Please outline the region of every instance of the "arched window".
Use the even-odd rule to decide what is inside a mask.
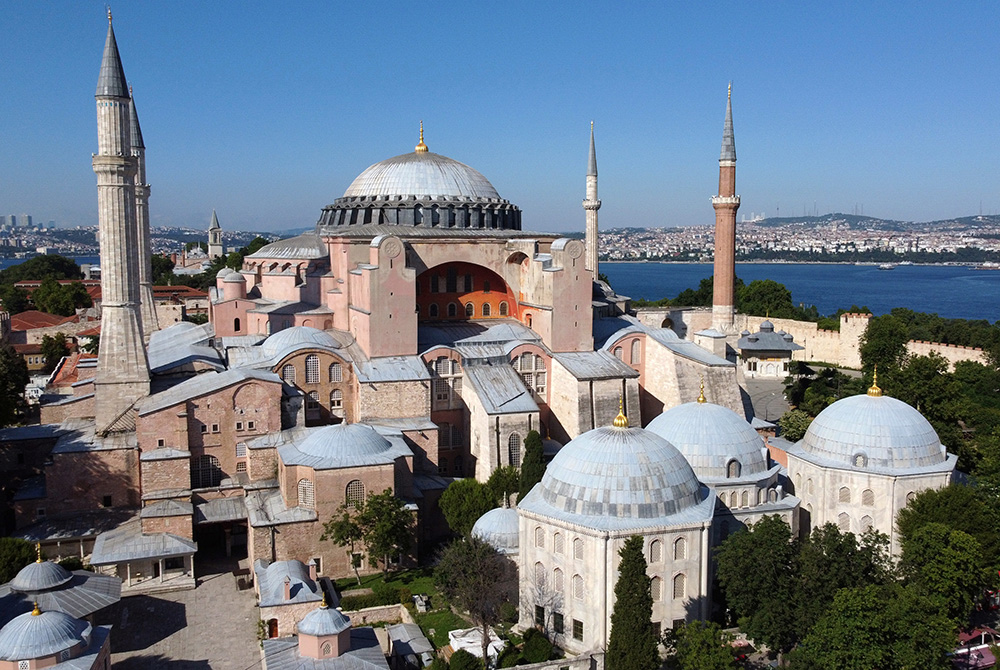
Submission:
[[[656,602],[660,600],[662,596],[662,579],[659,577],[653,577],[650,581],[650,588],[652,600]]]
[[[639,339],[633,339],[631,343],[630,362],[633,364],[639,364],[641,361],[641,345]]]
[[[732,510],[738,507],[738,493],[734,491],[730,493],[730,502],[729,506]]]
[[[875,499],[874,492],[870,489],[865,489],[862,493],[862,505],[872,507],[875,505]]]
[[[584,582],[583,578],[579,574],[575,574],[572,579],[573,585],[573,594],[575,598],[583,600],[584,596]]]
[[[281,375],[281,379],[285,382],[291,384],[295,384],[295,367],[291,364],[285,364],[282,368]]]
[[[300,507],[304,507],[312,509],[315,508],[314,486],[312,481],[305,479],[298,480],[298,503]]]
[[[239,317],[235,317],[233,323],[233,328],[235,332],[239,332],[241,328],[241,321]]]
[[[428,308],[428,317],[435,318],[439,316],[439,309],[437,303],[431,303]]]
[[[308,392],[306,399],[306,409],[313,411],[320,409],[319,396],[317,391],[313,390]]]
[[[863,534],[873,527],[873,520],[871,516],[866,515],[861,518],[861,530]]]
[[[473,303],[470,302],[465,304],[465,313],[466,317],[473,317],[475,314],[475,309]]]
[[[558,554],[564,553],[564,537],[562,533],[556,532],[553,537],[553,551]]]
[[[749,496],[748,491],[743,491],[741,495],[741,507],[749,507]]]
[[[732,459],[727,465],[727,478],[739,478],[741,475],[741,465],[738,460]]]
[[[352,480],[347,484],[345,495],[345,501],[348,507],[355,507],[359,503],[365,501],[365,489],[363,483],[359,480]]]
[[[561,593],[564,588],[564,578],[562,570],[559,568],[555,568],[553,572],[553,587],[555,591]]]
[[[471,292],[473,289],[473,279],[471,274],[464,274],[464,292]]]
[[[343,392],[339,389],[334,389],[330,395],[330,407],[332,411],[343,410]]]
[[[650,563],[659,563],[662,559],[662,542],[659,540],[653,540],[650,545]]]
[[[539,526],[534,529],[534,543],[536,547],[540,548],[544,548],[545,544],[545,537],[544,530]]]
[[[484,280],[483,285],[483,292],[486,293],[490,293],[491,291],[490,283],[488,280]]]
[[[430,293],[438,293],[440,288],[440,279],[438,275],[432,275],[430,278]]]
[[[573,549],[574,559],[582,560],[583,556],[583,541],[579,538],[574,538],[573,543]]]
[[[545,570],[544,565],[540,562],[536,562],[534,566],[534,574],[535,586],[538,591],[544,592],[545,588]]]
[[[525,317],[525,322],[526,326],[530,329],[532,328],[532,315],[530,314],[526,314]]]
[[[489,302],[482,304],[482,316],[487,317],[491,316],[491,306]]]
[[[623,351],[622,347],[619,346],[614,348],[613,352],[614,356],[621,360],[623,360]]]
[[[867,455],[860,453],[855,455],[853,460],[855,467],[867,467]]]
[[[509,312],[508,304],[506,301],[499,303],[499,316],[508,316],[508,310]]]
[[[514,467],[520,467],[521,461],[521,455],[522,437],[516,432],[510,434],[508,440],[509,460],[509,464]]]
[[[846,513],[841,513],[838,517],[838,526],[841,531],[846,532],[850,531],[851,527],[851,523],[850,516]]]
[[[447,447],[451,446],[451,425],[446,422],[439,423],[438,442],[439,447]]]
[[[191,470],[191,482],[192,488],[202,488],[215,487],[219,485],[222,479],[222,472],[219,459],[212,455],[205,454],[192,459]]]
[[[812,478],[809,478],[806,483],[806,490],[809,495],[812,495],[814,492],[814,484]]]
[[[311,354],[306,357],[305,365],[306,373],[306,384],[319,384],[319,360],[318,356]]]
[[[838,503],[849,504],[851,501],[851,490],[847,487],[841,487],[838,492]]]
[[[777,502],[778,497],[777,492],[775,488],[769,488],[768,491],[768,502]]]
[[[686,595],[686,578],[683,573],[676,575],[673,579],[673,599],[683,599]]]
[[[329,369],[329,382],[340,382],[343,380],[342,371],[342,367],[339,362],[335,362],[330,364]]]
[[[332,644],[328,641],[324,642],[321,648],[321,652],[322,656],[329,656],[332,652]]]
[[[908,505],[913,502],[916,496],[916,493],[911,491],[911,492],[907,493],[906,497],[906,501],[907,505]]]
[[[449,303],[447,307],[447,312],[449,317],[457,317],[457,305],[454,303]]]
[[[687,557],[687,542],[685,538],[681,537],[674,542],[674,560],[685,560]]]

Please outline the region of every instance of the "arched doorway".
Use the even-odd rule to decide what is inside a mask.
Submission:
[[[507,282],[495,272],[484,267],[466,262],[454,262],[442,264],[426,270],[417,277],[417,299],[416,311],[420,321],[461,321],[506,318],[519,318],[519,308],[516,298]]]

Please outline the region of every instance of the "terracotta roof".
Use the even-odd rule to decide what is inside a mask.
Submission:
[[[17,353],[22,355],[29,354],[39,354],[42,352],[41,343],[29,343],[27,344],[15,344],[11,345]]]
[[[78,368],[81,361],[90,360],[96,360],[97,356],[93,354],[79,353],[74,353],[67,357],[56,371],[50,385],[56,387],[64,387],[73,385],[80,380],[80,372]],[[83,379],[93,378],[95,371],[93,367],[87,367],[85,375]]]
[[[75,323],[79,321],[79,317],[75,315],[67,317],[45,313],[37,310],[30,310],[11,316],[11,331],[22,331],[64,324],[65,323]]]
[[[90,337],[99,336],[101,332],[101,328],[99,324],[98,326],[78,332],[76,335],[78,337]]]

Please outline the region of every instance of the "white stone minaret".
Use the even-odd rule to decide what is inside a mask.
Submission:
[[[137,400],[149,393],[149,373],[139,312],[139,281],[136,221],[135,185],[137,162],[132,155],[130,101],[109,12],[109,25],[96,94],[99,152],[93,156],[93,168],[97,176],[100,253],[102,273],[102,309],[99,357],[95,381],[95,420],[98,435],[126,428],[129,422],[122,420]]]
[[[208,231],[208,256],[211,259],[224,255],[224,250],[222,238],[222,230],[217,217],[215,210],[213,209],[212,219]]]
[[[146,181],[145,158],[145,148],[132,94],[132,89],[130,85],[129,96],[131,154],[136,161],[136,170],[134,184],[136,212],[135,217],[138,258],[138,266],[140,309],[144,337],[147,344],[151,334],[159,329],[152,286],[151,248],[148,203],[150,187]]]
[[[597,280],[599,272],[598,265],[599,252],[598,223],[598,211],[601,206],[601,202],[598,198],[598,176],[593,122],[591,122],[590,148],[586,181],[586,199],[582,202],[586,213],[586,245],[585,268],[591,272],[593,280]]]

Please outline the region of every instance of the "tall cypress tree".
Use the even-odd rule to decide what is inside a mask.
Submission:
[[[532,487],[540,481],[545,471],[545,465],[543,461],[543,443],[540,435],[537,431],[531,430],[524,439],[525,450],[521,465],[518,501],[528,494]]]
[[[615,588],[615,603],[611,621],[611,631],[605,659],[607,670],[656,670],[661,664],[651,621],[652,613],[651,579],[646,575],[647,565],[643,551],[643,538],[637,535],[629,538],[619,552],[621,559],[618,578]]]

